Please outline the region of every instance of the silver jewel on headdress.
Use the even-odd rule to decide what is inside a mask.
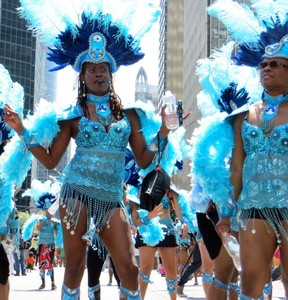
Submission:
[[[266,46],[265,51],[265,55],[264,53],[263,58],[283,58],[288,59],[288,35],[285,35],[281,40],[279,43],[277,43],[270,45]]]
[[[229,103],[232,110],[236,110],[238,108],[236,103],[232,100],[231,99]]]
[[[74,64],[73,67],[75,70],[80,71],[83,63],[86,62],[96,63],[97,64],[103,62],[107,62],[110,64],[111,70],[113,73],[118,70],[119,67],[116,62],[112,55],[106,50],[106,44],[107,44],[105,36],[102,33],[98,32],[94,32],[89,38],[89,48],[85,51],[79,54],[76,59]]]

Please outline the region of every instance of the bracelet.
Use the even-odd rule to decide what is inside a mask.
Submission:
[[[150,220],[148,219],[148,215],[146,215],[144,216],[139,218],[140,222],[145,225],[148,225]]]
[[[23,131],[20,135],[19,133],[19,136],[20,138],[24,144],[24,147],[25,145],[26,149],[29,149],[31,147],[40,146],[40,144],[35,142],[33,139],[33,137],[30,133],[25,127]]]
[[[168,140],[166,136],[165,138],[160,135],[158,131],[153,137],[151,141],[147,146],[147,150],[152,153],[155,154],[161,152],[163,152],[168,142]]]
[[[180,221],[181,224],[186,224],[184,223],[188,224],[188,219],[184,216],[183,215]]]

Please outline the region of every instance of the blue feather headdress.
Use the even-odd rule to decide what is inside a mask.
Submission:
[[[31,189],[27,189],[22,195],[23,197],[25,196],[29,196],[35,201],[35,205],[36,209],[41,210],[45,210],[49,208],[57,199],[58,193],[59,195],[61,185],[60,182],[56,181],[52,182],[51,180],[48,180],[43,183],[38,180],[33,180],[31,184]]]
[[[61,4],[55,0],[40,0],[36,2],[32,0],[20,0],[21,6],[19,9],[20,16],[26,19],[29,25],[29,28],[33,30],[49,48],[48,59],[59,65],[51,70],[53,71],[58,70],[70,65],[80,73],[83,62],[89,62],[96,63],[107,62],[110,64],[112,72],[116,72],[121,65],[131,65],[143,58],[144,54],[140,52],[140,40],[145,33],[149,31],[153,23],[157,21],[160,14],[159,7],[152,2],[147,0],[129,1],[125,0],[111,1],[97,0],[86,0],[73,2],[69,0],[62,0]],[[137,30],[133,36],[136,27]]]
[[[217,0],[208,9],[208,13],[223,22],[227,29],[231,38],[237,42],[239,49],[234,59],[237,65],[245,65],[251,67],[257,67],[262,60],[265,52],[265,48],[269,45],[277,43],[286,35],[288,34],[288,1],[282,0],[251,0],[251,7],[237,3],[231,0]]]

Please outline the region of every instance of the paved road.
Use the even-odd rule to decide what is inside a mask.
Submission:
[[[10,279],[11,290],[10,295],[10,300],[39,300],[37,299],[46,300],[59,300],[62,280],[64,272],[64,268],[55,268],[55,281],[59,289],[52,291],[50,290],[51,285],[49,276],[46,279],[46,289],[42,290],[37,290],[41,283],[38,271],[34,270],[26,276],[11,276]],[[156,271],[153,271],[151,275],[151,279],[153,283],[149,285],[146,300],[168,300],[170,299],[166,291],[165,278],[160,276]],[[106,270],[101,273],[101,300],[118,300],[118,289],[114,278],[112,286],[107,286],[108,280],[108,271]],[[186,284],[184,291],[188,296],[187,300],[205,300],[200,278],[198,278],[199,284],[200,285],[194,286],[194,279]],[[284,300],[284,293],[281,281],[276,281],[273,285],[273,300]],[[81,286],[81,300],[87,300],[87,276],[85,272]]]

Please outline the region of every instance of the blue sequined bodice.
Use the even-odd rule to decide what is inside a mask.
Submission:
[[[110,147],[108,146],[114,147],[120,149],[126,148],[128,141],[130,133],[130,127],[129,123],[126,118],[125,118],[118,122],[113,125],[107,133],[105,129],[99,122],[94,122],[84,117],[82,117],[79,123],[79,132],[75,140],[77,146],[83,148],[100,147],[98,146]]]
[[[276,207],[281,208],[288,205],[288,124],[281,125],[274,128],[271,132],[269,136],[266,136],[259,127],[251,125],[245,119],[242,128],[242,133],[243,145],[246,156],[244,163],[242,174],[243,188],[239,200],[239,206],[244,209],[247,209],[253,207],[260,209],[264,207]]]
[[[105,129],[100,123],[92,121],[82,116],[79,122],[79,132],[75,140],[77,146],[75,155],[74,156],[64,172],[65,177],[62,190],[67,189],[67,185],[72,186],[79,192],[84,194],[90,197],[114,201],[122,200],[125,157],[125,149],[128,143],[131,130],[130,124],[126,117],[114,124],[107,133]]]

